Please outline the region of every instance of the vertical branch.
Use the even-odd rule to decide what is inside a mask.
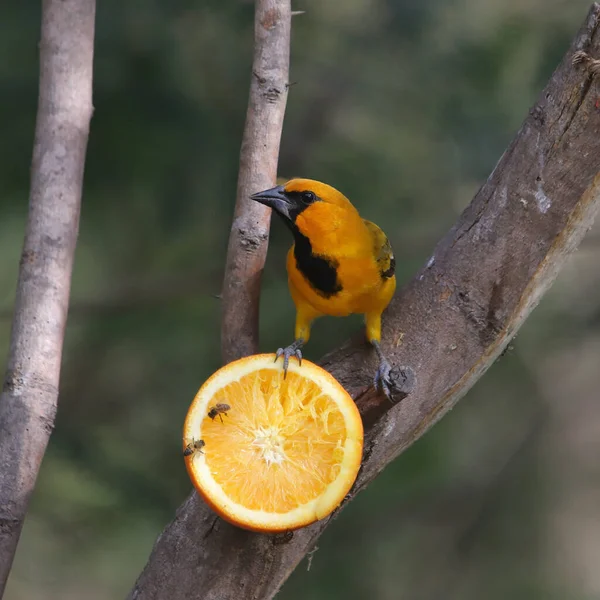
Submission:
[[[250,194],[275,185],[280,141],[287,98],[291,23],[291,0],[256,0],[254,25],[255,45],[247,114],[241,149],[235,211],[229,241],[222,294],[222,355],[224,363],[258,352],[258,319],[260,280],[266,257],[271,210],[249,199]],[[263,588],[270,583],[262,577],[264,564],[272,564],[273,556],[265,562],[256,562],[257,542],[271,546],[269,537],[248,532],[216,519],[214,514],[193,491],[180,513],[191,530],[184,529],[179,515],[165,528],[155,544],[147,564],[128,597],[132,600],[145,600],[180,597],[191,598],[246,598],[245,589]],[[241,571],[224,586],[219,573],[235,572],[236,568]]]
[[[10,570],[30,497],[54,422],[56,410],[63,340],[67,314],[73,258],[77,238],[83,175],[89,125],[92,111],[92,76],[95,0],[44,0],[42,10],[39,98],[32,163],[28,218],[20,266],[15,308],[7,367],[0,402],[0,598],[3,593]]]
[[[266,257],[271,210],[250,200],[249,195],[275,185],[280,142],[287,97],[291,19],[290,0],[256,0],[254,29],[255,33],[255,45],[247,114],[240,155],[240,164],[234,217],[229,240],[222,295],[222,355],[224,363],[258,352],[258,319],[260,280]]]

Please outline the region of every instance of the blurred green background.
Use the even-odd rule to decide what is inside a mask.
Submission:
[[[6,594],[7,600],[105,600],[124,597],[146,560],[154,540],[191,488],[181,457],[180,431],[188,404],[204,379],[219,366],[219,291],[234,199],[252,53],[253,2],[225,0],[104,0],[98,3],[93,115],[56,429],[45,457]],[[508,351],[454,411],[391,466],[345,510],[319,542],[310,564],[304,560],[277,597],[282,600],[317,599],[533,599],[588,600],[600,597],[600,273],[600,231],[593,230]],[[290,92],[281,149],[280,175],[319,178],[345,191],[366,217],[384,225],[398,256],[400,282],[408,280],[489,174],[585,17],[589,0],[306,0],[293,6],[307,13],[294,18]],[[37,98],[37,60],[40,13],[39,2],[11,2],[0,8],[0,343],[5,354],[27,205],[29,169]],[[267,352],[292,340],[294,313],[285,282],[284,255],[291,238],[276,220],[263,280],[261,346]],[[322,320],[305,352],[314,361],[360,325],[360,318]]]

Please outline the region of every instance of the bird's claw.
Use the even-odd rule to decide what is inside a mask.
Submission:
[[[392,369],[388,361],[382,357],[378,368],[374,377],[374,385],[375,389],[380,389],[390,401],[393,401],[390,389],[393,384],[390,375]]]
[[[285,348],[280,348],[276,351],[276,355],[275,362],[283,355],[283,360],[284,380],[287,375],[287,372],[289,364],[289,359],[292,357],[296,357],[300,367],[302,362],[302,353],[300,347],[295,342]]]

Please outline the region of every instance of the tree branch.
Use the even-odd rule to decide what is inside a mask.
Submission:
[[[600,112],[594,107],[600,86],[583,65],[572,66],[572,55],[582,49],[593,57],[600,56],[600,5],[594,4],[570,49],[492,173],[451,231],[440,241],[427,265],[399,292],[386,312],[383,349],[395,365],[410,365],[418,375],[416,390],[396,407],[367,388],[377,358],[368,353],[363,334],[326,357],[322,363],[353,394],[365,418],[365,454],[360,474],[346,501],[363,489],[382,469],[451,409],[495,360],[551,284],[565,260],[584,236],[600,206]],[[190,495],[160,537],[131,595],[130,600],[271,599],[335,515],[295,532],[291,543],[275,546],[272,536],[244,532],[217,519],[195,494]]]
[[[291,19],[290,0],[256,0],[254,31],[255,35],[255,46],[247,114],[241,149],[235,212],[229,241],[222,294],[222,355],[224,363],[258,352],[258,325],[260,281],[267,253],[271,210],[249,199],[249,195],[275,185],[280,142],[287,97]]]
[[[42,10],[39,99],[33,154],[28,220],[21,260],[7,369],[0,401],[0,560],[0,598],[3,594],[22,527],[29,500],[54,422],[57,400],[62,348],[68,305],[73,259],[77,237],[84,166],[89,126],[92,110],[92,73],[95,0],[44,0]]]

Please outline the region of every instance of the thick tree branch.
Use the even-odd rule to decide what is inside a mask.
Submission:
[[[387,464],[423,434],[459,400],[494,361],[551,284],[565,260],[584,236],[600,206],[600,111],[594,106],[600,91],[599,81],[583,65],[572,66],[573,53],[582,49],[593,57],[600,57],[600,5],[594,4],[579,34],[501,160],[453,229],[440,241],[427,265],[399,292],[386,313],[383,347],[395,365],[410,365],[417,373],[416,391],[396,407],[367,388],[376,360],[363,341],[363,334],[325,358],[322,364],[355,396],[366,422],[365,454],[362,468],[349,499],[366,486]],[[130,598],[138,600],[242,599],[271,599],[334,516],[296,532],[287,545],[275,545],[271,536],[248,533],[218,520],[195,494],[191,495],[159,538]]]
[[[291,16],[290,0],[256,0],[254,31],[255,35],[255,46],[247,115],[240,155],[240,163],[235,211],[229,241],[222,294],[222,355],[224,363],[258,352],[258,323],[260,280],[267,253],[271,210],[249,199],[251,194],[273,186],[276,180],[280,141],[287,98],[290,42]]]
[[[68,305],[73,259],[77,237],[85,157],[92,106],[92,76],[95,0],[43,0],[40,54],[40,86],[33,156],[28,220],[21,260],[9,355],[0,403],[0,598],[3,594],[30,497],[54,422],[57,400],[62,349]]]

